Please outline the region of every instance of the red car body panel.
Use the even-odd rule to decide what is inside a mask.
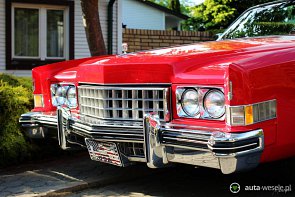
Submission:
[[[295,107],[295,36],[271,36],[273,37],[252,38],[200,43],[191,45],[133,53],[125,55],[97,57],[64,62],[36,68],[32,71],[35,82],[35,89],[34,94],[43,94],[45,106],[44,108],[36,108],[32,111],[51,111],[55,109],[51,104],[50,84],[58,82],[71,82],[77,85],[82,82],[101,84],[172,84],[172,105],[173,123],[187,124],[218,129],[227,132],[240,132],[263,128],[265,135],[265,148],[261,160],[262,162],[275,160],[295,155],[295,134],[293,127],[293,114]],[[277,118],[247,126],[231,126],[222,121],[181,118],[177,117],[175,91],[177,86],[187,85],[216,86],[223,88],[226,96],[229,90],[229,80],[233,85],[233,100],[226,99],[226,104],[231,106],[251,104],[273,99],[277,99]]]

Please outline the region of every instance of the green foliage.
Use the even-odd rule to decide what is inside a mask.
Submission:
[[[198,30],[201,26],[208,30],[219,29],[223,29],[227,27],[231,23],[241,14],[247,9],[255,5],[256,5],[272,1],[274,0],[206,0],[203,4],[190,8],[191,18],[184,23],[183,26],[185,30]]]
[[[19,86],[20,84],[19,80],[15,77],[10,75],[5,74],[1,74],[0,72],[0,80],[1,82],[5,82],[9,85],[12,86],[16,87],[14,86]]]
[[[0,166],[1,166],[22,161],[24,158],[29,156],[31,147],[26,141],[23,135],[20,130],[18,120],[21,114],[29,111],[32,109],[33,105],[31,82],[31,80],[27,78],[16,78],[16,77],[4,74],[0,74]]]
[[[236,31],[234,35],[233,33],[231,36],[232,38],[249,37],[271,35],[284,35],[288,32],[295,28],[295,25],[293,24],[284,23],[274,22],[255,22],[257,23],[249,24],[245,24],[246,29],[245,29],[242,31]]]
[[[225,36],[228,40],[229,39],[244,37],[264,36],[269,35],[284,35],[288,34],[295,29],[295,19],[294,15],[295,11],[295,6],[292,5],[288,6],[278,6],[270,8],[266,8],[258,10],[253,11],[247,15],[247,17],[240,18],[236,23],[228,32]]]
[[[174,8],[170,6],[173,4],[174,4],[175,0],[148,0],[152,2],[168,8],[174,10],[183,14],[190,15],[190,7],[192,3],[191,0],[178,0],[176,1],[177,5],[179,2],[180,10],[179,8],[175,9],[172,9]],[[177,6],[178,8],[178,5]]]
[[[77,152],[65,152],[60,149],[56,140],[49,139],[43,140],[29,140],[23,134],[20,129],[19,119],[21,114],[28,112],[33,108],[32,83],[31,78],[21,77],[17,77],[0,73],[0,167],[19,163],[24,161],[46,159],[70,154],[74,154]]]
[[[5,82],[9,85],[14,87],[17,86],[22,86],[30,90],[32,89],[32,79],[29,77],[16,77],[11,75],[3,74],[0,73],[0,81]]]

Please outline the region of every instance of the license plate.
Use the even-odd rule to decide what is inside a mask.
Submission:
[[[91,159],[97,161],[106,163],[118,166],[122,166],[122,162],[121,161],[119,152],[116,144],[114,143],[103,142],[97,141],[90,139],[85,139],[86,145]]]

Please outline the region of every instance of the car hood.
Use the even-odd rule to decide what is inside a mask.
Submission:
[[[244,66],[248,60],[256,58],[256,54],[265,52],[269,53],[290,47],[294,47],[295,40],[295,36],[274,36],[270,37],[252,38],[230,40],[207,42],[199,43],[188,45],[159,49],[126,54],[122,55],[99,58],[95,58],[85,61],[74,68],[57,73],[61,77],[67,73],[73,72],[79,82],[83,83],[120,84],[124,83],[128,84],[139,83],[187,83],[210,84],[222,84],[224,80],[225,71],[230,64],[239,64],[242,59]]]

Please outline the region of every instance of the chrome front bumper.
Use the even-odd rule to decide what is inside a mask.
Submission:
[[[148,114],[145,116],[143,124],[126,122],[110,122],[93,120],[93,122],[89,121],[85,122],[82,117],[76,114],[71,114],[63,108],[57,109],[57,114],[47,114],[35,112],[28,113],[21,116],[20,121],[21,125],[26,128],[31,137],[35,136],[42,137],[46,136],[46,132],[47,128],[57,128],[59,143],[62,149],[68,149],[71,145],[77,143],[72,140],[72,136],[83,138],[89,138],[97,140],[118,143],[126,142],[143,143],[144,151],[143,158],[133,158],[132,161],[136,161],[146,162],[150,168],[157,168],[164,167],[173,163],[182,163],[219,169],[225,174],[251,169],[255,167],[259,164],[260,157],[264,148],[264,137],[261,129],[240,133],[229,133],[221,132],[216,129],[199,127],[184,125],[177,125],[160,122],[158,115]],[[125,162],[131,161],[128,157]]]

